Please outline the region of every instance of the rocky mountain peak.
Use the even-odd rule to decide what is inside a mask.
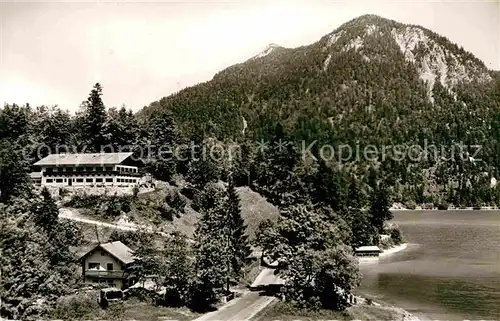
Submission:
[[[491,81],[492,79],[484,63],[465,50],[452,43],[447,39],[421,26],[411,25],[401,23],[374,15],[363,15],[344,24],[334,31],[322,38],[323,50],[329,52],[322,69],[326,70],[333,55],[344,52],[353,51],[361,55],[364,61],[368,63],[383,58],[386,53],[381,50],[391,50],[390,46],[375,48],[378,44],[385,43],[395,46],[406,61],[414,65],[421,80],[427,85],[429,101],[433,101],[432,91],[436,83],[440,83],[451,95],[456,96],[455,90],[459,84],[472,82],[483,83]]]
[[[252,58],[255,59],[264,57],[268,55],[272,52],[279,48],[283,48],[282,47],[274,43],[269,43],[264,50]]]

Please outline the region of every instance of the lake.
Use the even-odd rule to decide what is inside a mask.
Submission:
[[[364,278],[358,291],[407,310],[423,319],[440,320],[500,320],[500,211],[461,211],[395,211],[393,221],[399,225],[409,245],[406,250],[380,259],[380,263],[359,265]]]

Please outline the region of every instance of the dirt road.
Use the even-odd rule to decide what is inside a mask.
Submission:
[[[232,300],[217,310],[203,315],[193,321],[234,321],[249,320],[273,301],[276,297],[262,295],[258,292],[246,291],[238,298]],[[135,231],[140,228],[146,231],[154,232],[152,228],[145,226],[140,226],[132,224],[116,223],[109,223],[95,220],[78,215],[78,213],[67,208],[61,208],[58,217],[84,223],[113,228],[121,230]],[[274,275],[274,270],[265,267],[255,280],[251,287],[283,283],[283,281]],[[160,232],[155,232],[163,235],[167,235],[166,233]],[[260,253],[256,251],[255,253]]]
[[[138,230],[141,227],[133,224],[121,224],[109,223],[90,219],[82,217],[70,209],[66,208],[61,208],[59,211],[59,218],[62,218],[71,220],[84,223],[89,224],[107,227],[123,230],[134,231]],[[143,227],[144,229],[153,231],[147,227]]]

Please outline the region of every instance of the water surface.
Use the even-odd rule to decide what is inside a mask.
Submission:
[[[399,225],[410,245],[407,250],[380,259],[379,264],[360,265],[364,278],[359,291],[370,295],[405,309],[421,317],[436,320],[500,320],[500,211],[462,211],[399,211],[394,213],[394,222]]]

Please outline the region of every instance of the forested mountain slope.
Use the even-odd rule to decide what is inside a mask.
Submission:
[[[290,49],[272,45],[262,53],[240,64],[229,67],[215,75],[212,80],[186,89],[151,104],[139,113],[140,117],[148,119],[159,111],[171,111],[185,137],[214,136],[221,140],[233,139],[238,141],[267,139],[271,140],[277,124],[283,126],[288,139],[299,146],[304,139],[307,145],[316,140],[339,149],[341,144],[348,144],[354,149],[359,143],[361,154],[365,146],[374,145],[378,147],[400,145],[406,151],[414,144],[421,146],[437,145],[438,153],[417,160],[406,157],[402,160],[386,157],[375,162],[351,157],[350,164],[358,165],[380,163],[390,182],[400,193],[415,194],[417,202],[423,202],[426,195],[448,195],[454,203],[472,203],[464,199],[474,199],[472,185],[484,189],[483,193],[490,194],[492,177],[498,177],[500,144],[500,78],[498,72],[488,70],[480,60],[445,38],[423,27],[403,24],[372,15],[365,15],[344,24],[312,45]],[[462,201],[454,200],[458,189]],[[489,202],[491,195],[484,198]]]

